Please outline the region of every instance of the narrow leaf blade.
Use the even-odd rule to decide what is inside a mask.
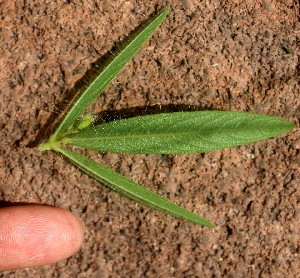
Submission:
[[[152,208],[196,224],[213,228],[214,224],[194,213],[190,212],[145,188],[129,179],[99,164],[87,157],[78,153],[76,153],[66,148],[56,146],[54,149],[64,155],[83,171],[97,180],[103,183],[110,188],[131,199]]]
[[[152,34],[163,21],[170,10],[167,8],[142,27],[135,36],[127,41],[125,45],[123,45],[117,54],[113,58],[104,68],[100,74],[96,76],[96,77],[88,86],[78,97],[72,104],[68,109],[65,116],[58,127],[54,133],[51,137],[50,141],[55,141],[59,139],[72,125],[76,120],[82,113],[108,85],[116,76],[125,65],[136,53],[149,38]]]
[[[273,137],[277,135],[291,130],[294,126],[291,122],[272,116],[238,112],[216,111],[197,111],[195,112],[180,112],[143,116],[120,120],[89,128],[72,136],[63,140],[63,142],[88,149],[103,151],[128,153],[163,154],[203,152],[211,151],[253,142]]]

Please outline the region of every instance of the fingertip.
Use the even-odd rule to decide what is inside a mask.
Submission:
[[[22,268],[55,263],[69,257],[79,250],[84,238],[84,228],[79,218],[70,212],[63,209],[47,206],[30,205],[28,206],[13,206],[0,209],[0,270],[4,270]]]

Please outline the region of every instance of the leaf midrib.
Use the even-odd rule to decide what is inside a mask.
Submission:
[[[101,165],[87,157],[83,158],[88,160],[88,166],[79,159],[76,158],[77,155],[82,156],[82,155],[75,153],[68,149],[59,146],[55,146],[54,150],[64,155],[73,161],[75,165],[93,177],[97,180],[105,184],[113,190],[120,192],[124,195],[145,205],[151,206],[156,209],[180,218],[184,219],[197,224],[213,228],[216,226],[208,220],[173,203],[161,196],[153,192],[148,189],[144,188],[135,182],[117,173],[115,173],[110,169]],[[125,183],[120,185],[116,180],[116,178],[109,177],[110,174],[113,174],[121,178]],[[157,201],[151,198],[158,198],[165,202],[162,204],[156,202]],[[147,193],[151,195],[144,199],[142,195],[143,193]],[[133,190],[131,190],[133,185],[133,187],[138,187],[138,193]],[[174,208],[181,210],[181,212],[175,211]],[[185,217],[183,214],[183,212],[189,215]],[[128,182],[130,186],[126,186],[126,182]],[[100,170],[101,174],[97,172]],[[102,174],[105,177],[101,177]]]
[[[183,132],[161,133],[148,133],[142,134],[144,133],[135,134],[111,136],[87,137],[68,137],[63,139],[62,141],[65,142],[85,141],[96,140],[100,140],[102,141],[110,139],[110,140],[117,139],[133,139],[143,137],[143,138],[156,137],[156,138],[161,137],[171,137],[177,135],[177,136],[184,135],[204,135],[210,133],[214,133],[216,134],[222,132],[229,132],[233,130],[237,130],[234,128],[229,128],[225,129],[221,129],[213,130],[213,129],[205,131],[197,131],[189,132],[191,131]],[[266,133],[263,131],[270,129],[274,129],[274,127],[268,127],[262,126],[258,128],[263,128],[262,133]],[[249,127],[250,128],[239,128],[238,131],[249,131],[254,129]],[[236,134],[229,134],[233,136]],[[254,128],[257,129],[257,127]]]
[[[157,21],[161,21],[161,16],[166,16],[169,11],[168,8],[163,11],[148,25],[143,29],[139,35],[134,38],[126,45],[122,51],[116,58],[111,60],[104,68],[100,74],[99,74],[79,96],[77,100],[71,105],[66,116],[62,120],[58,127],[55,131],[51,137],[50,141],[56,141],[58,137],[62,135],[71,125],[88,106],[92,103],[95,98],[93,96],[91,101],[86,105],[82,105],[82,98],[88,98],[88,93],[108,71],[112,70],[111,66],[112,64],[116,63],[116,68],[113,69],[114,73],[110,75],[108,79],[110,80],[115,74],[115,73],[120,71],[124,68],[119,69],[119,62],[115,62],[119,60],[121,63],[122,58],[127,51],[125,51],[135,45],[136,41],[140,40],[142,35],[148,32],[149,29],[153,28],[153,26]],[[98,88],[98,92],[100,91],[100,93],[94,93],[96,95],[100,94],[110,83],[106,79],[102,86],[100,86],[101,89]],[[138,50],[132,51],[135,53],[145,44],[143,43],[136,49]],[[82,106],[82,109],[77,109],[79,102]],[[146,41],[151,37],[149,36]],[[133,56],[131,55],[130,61]],[[77,113],[73,112],[77,110]],[[71,122],[70,119],[74,119]],[[155,29],[158,27],[156,25]]]

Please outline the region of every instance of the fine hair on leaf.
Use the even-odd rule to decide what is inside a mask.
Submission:
[[[39,145],[40,151],[52,150],[64,156],[72,163],[87,174],[113,190],[137,202],[175,217],[203,226],[214,228],[214,224],[208,220],[175,204],[129,179],[105,167],[88,157],[73,150],[73,146],[104,152],[114,152],[140,154],[186,154],[200,152],[214,151],[267,139],[289,131],[293,128],[294,124],[286,120],[273,116],[241,112],[223,111],[200,111],[165,113],[128,118],[98,125],[95,125],[95,117],[91,114],[84,114],[86,109],[103,91],[149,38],[164,20],[169,12],[168,7],[155,16],[136,31],[106,64],[70,105],[58,126],[48,141]]]
[[[88,149],[110,152],[146,154],[184,154],[217,150],[266,139],[290,130],[293,125],[288,121],[272,116],[240,112],[220,111],[199,111],[195,112],[184,112],[168,113],[136,117],[120,120],[97,126],[91,127],[70,137],[66,137],[62,142]]]

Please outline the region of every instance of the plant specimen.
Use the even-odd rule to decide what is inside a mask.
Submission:
[[[101,165],[84,155],[73,151],[69,146],[76,146],[88,149],[109,152],[152,154],[187,154],[197,152],[205,152],[239,145],[269,138],[288,131],[292,129],[294,125],[286,120],[271,116],[240,112],[220,111],[204,111],[163,113],[154,115],[140,116],[127,119],[116,120],[111,122],[98,125],[94,125],[94,116],[83,113],[86,109],[107,86],[124,66],[130,60],[167,16],[169,9],[165,9],[147,23],[133,36],[122,47],[104,66],[102,70],[98,72],[90,83],[69,106],[66,113],[53,134],[47,142],[40,144],[40,151],[52,150],[61,154],[90,176],[123,195],[138,202],[171,215],[203,226],[214,227],[214,224],[198,215],[183,208],[154,193],[131,180]]]

